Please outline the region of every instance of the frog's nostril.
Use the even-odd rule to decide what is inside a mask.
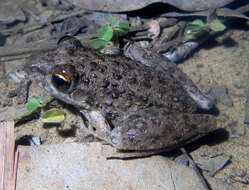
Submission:
[[[81,42],[77,39],[71,36],[66,36],[62,37],[58,42],[57,45],[59,50],[64,52],[65,50],[69,55],[73,55],[76,50],[81,47],[82,47],[82,46]]]

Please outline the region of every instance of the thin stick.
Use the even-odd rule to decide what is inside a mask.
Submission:
[[[204,177],[200,171],[200,170],[196,164],[193,160],[189,155],[185,149],[184,148],[180,148],[181,151],[187,158],[194,170],[201,181],[201,182],[206,190],[212,190],[206,179]]]
[[[12,189],[15,190],[16,188],[16,184],[17,170],[18,165],[19,153],[17,150],[15,153],[15,161],[13,175],[13,184],[12,182],[13,186]]]
[[[86,13],[86,10],[81,10],[76,12],[75,12],[65,15],[60,16],[57,18],[53,19],[49,19],[46,21],[39,23],[34,24],[26,25],[20,28],[9,29],[2,31],[2,34],[7,35],[9,35],[14,34],[19,32],[20,33],[26,33],[34,31],[44,27],[45,26],[50,25],[48,24],[53,24],[53,23],[61,21],[68,18],[80,15]]]

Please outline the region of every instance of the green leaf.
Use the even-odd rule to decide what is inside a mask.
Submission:
[[[193,21],[189,24],[201,27],[205,25],[204,24],[202,20],[198,19],[197,19]]]
[[[216,18],[217,19],[212,20],[209,24],[210,29],[216,32],[221,32],[225,30],[226,28],[226,27],[223,23],[222,24],[220,20]]]
[[[125,23],[121,23],[115,28],[115,32],[116,30],[118,32],[118,36],[122,36],[127,35],[130,29],[129,24]]]
[[[122,28],[121,29],[129,31],[130,28],[128,23],[119,23],[118,28]]]
[[[56,108],[53,108],[49,110],[44,112],[41,116],[40,118],[43,123],[61,123],[65,118],[63,111],[60,110]]]
[[[27,108],[28,113],[31,113],[35,111],[39,108],[42,107],[41,101],[41,97],[37,97],[39,96],[32,98],[29,99],[26,105],[26,110]]]
[[[107,41],[100,39],[96,39],[92,41],[91,44],[92,48],[96,50],[99,50],[104,48],[106,44],[107,44],[111,41]]]
[[[188,28],[187,28],[190,32],[191,33],[196,33],[201,31],[201,28],[198,26],[188,26]]]
[[[107,25],[106,25],[102,27],[101,27],[98,32],[98,38],[105,41],[110,41],[112,39],[113,35],[114,32],[112,27]]]
[[[204,27],[205,25],[202,20],[198,19],[195,20],[187,25],[187,29],[189,32],[187,33],[194,34],[199,33]]]

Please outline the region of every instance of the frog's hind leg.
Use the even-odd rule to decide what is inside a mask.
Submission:
[[[150,109],[139,110],[139,111],[129,115],[125,120],[118,123],[112,131],[110,139],[114,147],[120,150],[145,151],[164,150],[168,151],[184,145],[193,141],[216,129],[216,120],[214,116],[206,114],[178,113],[169,114],[165,113],[162,109],[154,108],[151,107]]]

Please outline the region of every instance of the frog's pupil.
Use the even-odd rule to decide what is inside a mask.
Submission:
[[[71,88],[71,82],[68,78],[68,76],[66,76],[59,74],[53,74],[52,77],[52,82],[53,84],[59,91],[66,92]]]

